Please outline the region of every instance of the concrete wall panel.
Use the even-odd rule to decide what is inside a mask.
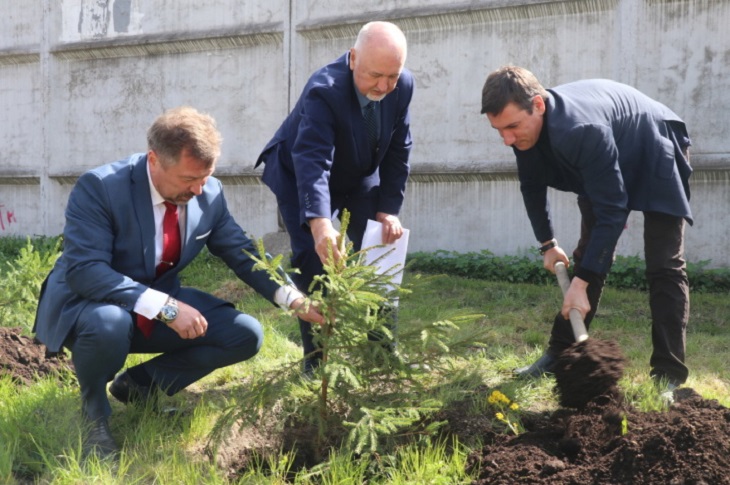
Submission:
[[[41,83],[39,67],[38,63],[21,63],[17,64],[0,65],[0,113],[4,114],[2,124],[2,140],[0,154],[0,178],[3,172],[17,174],[35,174],[43,168],[45,162],[40,148],[43,134],[40,129],[43,121],[43,110],[40,87]]]
[[[270,132],[267,128],[279,121],[286,113],[286,84],[278,66],[262,61],[277,55],[277,45],[263,44],[254,48],[243,50],[224,50],[155,56],[110,58],[63,62],[57,68],[58,77],[68,82],[54,86],[53,97],[60,101],[60,109],[51,114],[53,126],[57,128],[57,140],[51,163],[54,171],[71,169],[78,171],[146,149],[146,131],[153,119],[165,109],[184,104],[191,105],[214,116],[224,137],[223,154],[219,167],[223,170],[230,166],[251,165]],[[273,88],[282,93],[278,98],[264,95]]]
[[[497,133],[491,130],[485,117],[480,114],[481,90],[487,74],[497,67],[507,64],[531,66],[547,86],[563,80],[596,76],[611,63],[611,57],[604,55],[604,48],[593,39],[610,36],[613,29],[613,12],[604,8],[608,2],[590,2],[596,9],[574,9],[574,2],[555,2],[551,4],[459,12],[423,18],[419,24],[421,29],[408,34],[411,54],[408,63],[416,75],[419,90],[414,105],[413,128],[419,142],[414,145],[414,163],[453,169],[485,169],[513,159],[512,152],[502,147]],[[458,25],[459,35],[453,35]]]
[[[42,234],[49,235],[55,235],[62,234],[65,222],[65,212],[67,205],[68,198],[78,176],[73,175],[48,178],[46,183],[41,184],[41,191],[40,189],[42,211],[40,213],[45,229]]]
[[[43,222],[38,216],[41,211],[41,199],[39,192],[39,187],[37,183],[9,185],[0,184],[0,237],[8,236],[45,235],[45,228]]]
[[[249,237],[256,239],[263,238],[266,234],[279,231],[276,201],[267,186],[257,183],[257,179],[249,177],[244,178],[224,176],[220,177],[225,186],[226,199],[236,220],[247,232]]]
[[[652,0],[643,3],[642,24],[659,27],[642,29],[634,53],[643,61],[636,63],[636,87],[663,101],[684,118],[690,128],[694,144],[693,151],[709,155],[716,159],[716,154],[723,153],[726,158],[728,152],[727,123],[730,119],[730,97],[723,95],[728,89],[728,74],[730,70],[730,35],[727,30],[730,25],[730,2],[715,0],[685,1]]]
[[[49,170],[52,174],[80,173],[101,164],[122,158],[130,153],[146,150],[145,132],[150,120],[160,113],[165,102],[166,85],[160,73],[163,64],[158,61],[152,64],[148,59],[131,57],[74,62],[69,60],[56,65],[57,78],[67,81],[53,86],[53,98],[59,101],[58,108],[49,115],[56,136],[55,149],[50,155],[51,159]]]
[[[42,6],[44,2],[40,0],[26,0],[22,1],[12,0],[0,0],[0,11],[4,13],[0,17],[0,50],[25,49],[31,46],[37,46],[40,42],[42,34],[43,18],[43,13]]]
[[[249,24],[280,22],[285,18],[289,2],[261,0],[248,0],[244,2],[233,2],[229,0],[208,0],[204,2],[192,0],[63,0],[61,7],[62,22],[60,40],[64,42],[70,42],[144,34],[168,34],[176,32],[182,32],[225,29]]]
[[[519,254],[530,248],[525,245],[533,240],[528,219],[524,212],[517,182],[510,178],[505,180],[493,179],[461,181],[450,177],[426,176],[423,181],[410,183],[407,192],[407,198],[401,218],[404,226],[410,228],[409,251],[426,251],[437,249],[460,251],[475,251],[488,250],[496,254]],[[469,229],[455,234],[451,232],[450,227],[461,227]]]
[[[145,132],[154,117],[166,108],[187,103],[214,115],[225,139],[217,174],[225,183],[230,209],[256,238],[279,229],[275,202],[252,163],[294,103],[311,72],[349,49],[361,25],[372,19],[388,19],[400,25],[409,40],[408,66],[416,75],[417,91],[412,105],[413,169],[402,218],[411,231],[411,250],[492,251],[498,255],[530,252],[535,244],[517,186],[513,155],[479,112],[481,88],[488,72],[506,63],[521,64],[535,72],[547,87],[586,77],[606,77],[630,84],[668,105],[687,121],[693,141],[692,202],[697,224],[687,230],[687,258],[692,261],[711,259],[713,265],[730,265],[725,245],[730,232],[730,141],[725,132],[730,120],[730,47],[726,33],[730,20],[730,3],[722,0],[474,0],[455,3],[443,0],[301,1],[85,0],[15,2],[0,0],[4,15],[0,20],[0,143],[0,217],[14,234],[58,234],[63,226],[63,211],[70,188],[83,170],[145,149]],[[577,214],[573,195],[550,192],[557,238],[571,249],[578,237]],[[642,255],[642,215],[633,213],[617,248],[621,254]]]
[[[730,259],[727,244],[730,239],[730,224],[728,224],[728,214],[730,207],[730,173],[726,171],[705,171],[698,174],[693,183],[692,201],[693,213],[696,222],[694,226],[685,228],[687,239],[686,243],[687,259],[694,262],[703,261],[710,261],[712,266],[722,265],[730,267]]]

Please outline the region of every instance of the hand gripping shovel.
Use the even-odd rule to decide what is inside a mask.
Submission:
[[[569,312],[569,317],[574,336],[576,342],[582,342],[588,339],[587,329],[586,329],[582,315],[578,309],[572,308]],[[554,267],[557,278],[563,294],[564,296],[566,294],[570,286],[570,281],[565,264],[561,261],[558,261]]]

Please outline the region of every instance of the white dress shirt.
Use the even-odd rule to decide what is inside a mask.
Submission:
[[[161,262],[163,249],[163,221],[166,208],[164,204],[164,199],[153,185],[148,164],[147,172],[155,223],[155,268]],[[134,312],[154,320],[170,295],[148,287],[140,296],[134,306]],[[274,300],[277,305],[286,310],[290,309],[291,305],[295,300],[305,296],[293,285],[286,285],[277,289],[274,295]],[[178,213],[181,238],[181,244],[184,244],[185,237],[186,205],[178,205]]]

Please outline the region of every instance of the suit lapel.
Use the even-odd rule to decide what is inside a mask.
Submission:
[[[186,224],[185,233],[182,238],[184,242],[181,254],[181,264],[186,255],[186,249],[193,246],[190,243],[193,235],[200,222],[202,215],[202,211],[200,207],[198,197],[193,197],[186,206]]]
[[[141,246],[145,269],[145,273],[152,279],[155,275],[155,233],[154,216],[151,201],[151,196],[147,171],[147,157],[145,154],[135,163],[132,172],[131,188],[133,204],[135,209],[139,226],[139,232],[141,239]]]
[[[377,149],[374,157],[371,155],[367,132],[361,108],[353,87],[353,102],[352,119],[356,120],[354,126],[356,133],[355,137],[357,141],[359,154],[360,163],[368,166],[362,168],[368,168],[379,164],[387,146],[389,144],[395,121],[399,90],[397,88],[386,96],[380,103],[379,113],[380,121],[380,132],[378,140]]]
[[[380,128],[381,126],[380,135],[378,141],[378,149],[376,153],[376,158],[375,163],[379,164],[381,158],[390,142],[391,135],[394,129],[396,114],[396,108],[398,104],[399,89],[397,86],[392,92],[387,95],[380,104]]]
[[[358,151],[358,159],[356,163],[363,169],[367,169],[372,159],[370,152],[370,146],[368,138],[367,130],[359,101],[355,92],[356,87],[350,85],[351,101],[351,113],[350,118],[352,120],[352,127]]]

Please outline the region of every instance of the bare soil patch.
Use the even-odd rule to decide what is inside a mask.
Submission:
[[[0,327],[0,376],[8,375],[20,383],[27,385],[37,378],[58,374],[64,371],[72,369],[72,365],[69,359],[62,353],[54,357],[47,358],[45,346],[35,342],[33,338],[22,335],[20,328],[14,328]]]
[[[483,436],[486,446],[470,454],[467,467],[479,473],[474,485],[529,484],[582,485],[586,484],[649,485],[691,485],[730,484],[730,409],[721,406],[717,401],[704,399],[689,387],[675,390],[675,403],[665,412],[641,412],[628,408],[606,396],[600,397],[581,410],[562,409],[550,414],[533,415],[523,423],[528,431],[516,437],[486,432]]]

